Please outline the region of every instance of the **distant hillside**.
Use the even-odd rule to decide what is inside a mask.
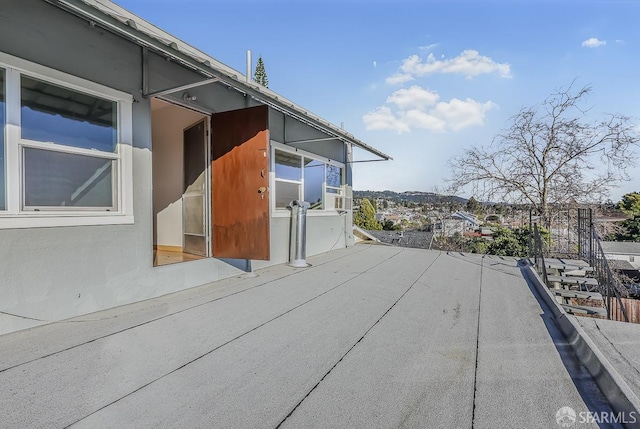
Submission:
[[[373,199],[380,198],[395,202],[408,201],[416,203],[427,203],[431,204],[452,202],[456,203],[465,204],[468,200],[464,198],[452,195],[442,195],[431,192],[413,191],[407,191],[399,193],[394,191],[384,190],[386,191],[353,191],[353,198],[364,198]]]

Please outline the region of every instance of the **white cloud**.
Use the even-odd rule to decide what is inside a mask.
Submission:
[[[470,98],[463,100],[454,98],[447,103],[443,102],[438,103],[433,110],[434,114],[446,121],[449,128],[455,131],[474,125],[484,125],[484,121],[485,113],[492,108],[497,107],[496,104],[490,101],[483,103],[478,102]]]
[[[470,78],[482,74],[496,73],[505,78],[511,77],[510,65],[506,63],[499,63],[486,56],[480,55],[478,51],[472,50],[465,50],[458,56],[454,58],[438,60],[431,52],[424,62],[418,55],[412,55],[404,60],[399,73],[387,79],[387,83],[400,83],[408,81],[408,77],[421,76],[437,73],[447,73],[460,74]],[[399,79],[401,75],[405,80]]]
[[[385,80],[387,84],[391,84],[392,85],[397,84],[401,84],[415,79],[410,74],[402,73],[398,73],[394,75],[389,77]]]
[[[419,108],[423,109],[428,106],[434,105],[438,101],[439,96],[436,92],[428,90],[416,85],[414,85],[407,89],[404,88],[396,91],[387,98],[386,102],[394,104],[399,108],[403,110],[411,108]]]
[[[377,66],[377,61],[374,60],[373,63],[373,67],[376,68]]]
[[[411,74],[416,74],[421,75],[420,73],[416,73],[416,70],[419,66],[421,61],[419,55],[411,55],[410,57],[404,60],[402,65],[400,69],[403,73],[413,75]],[[433,58],[433,54],[431,52],[427,58]]]
[[[616,38],[615,43],[620,44],[624,44],[624,40],[618,39],[617,40]]]
[[[410,132],[410,129],[408,125],[394,115],[389,107],[385,106],[381,106],[364,115],[363,120],[368,130],[393,130],[398,132],[399,134],[403,132]]]
[[[457,131],[470,126],[483,125],[486,112],[497,106],[491,101],[482,103],[469,98],[462,100],[454,98],[447,102],[442,101],[438,102],[439,96],[436,92],[424,89],[418,86],[413,86],[408,89],[402,89],[395,92],[387,98],[387,103],[396,106],[397,110],[393,110],[388,105],[380,106],[362,117],[368,130],[390,130],[395,131],[399,134],[418,128],[434,132],[445,132],[449,130]]]
[[[593,48],[595,48],[606,45],[606,41],[604,40],[600,40],[597,38],[590,38],[582,42],[582,47]]]
[[[446,131],[447,123],[444,119],[432,113],[434,111],[428,112],[417,109],[412,109],[404,113],[403,120],[411,126],[424,129],[435,132],[442,132]]]
[[[431,50],[439,45],[438,43],[434,43],[424,46],[419,46],[418,49],[421,50]]]

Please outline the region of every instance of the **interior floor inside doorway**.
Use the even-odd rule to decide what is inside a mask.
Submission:
[[[180,251],[174,250],[158,249],[154,249],[154,266],[159,266],[202,259],[206,258],[203,256],[187,253]]]

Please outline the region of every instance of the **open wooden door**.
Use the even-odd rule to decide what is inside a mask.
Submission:
[[[269,161],[268,106],[257,106],[233,111],[212,114],[212,172],[212,196],[211,200],[213,256],[223,258],[270,260],[269,198],[268,193]]]

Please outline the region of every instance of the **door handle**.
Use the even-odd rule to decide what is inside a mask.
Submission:
[[[264,200],[264,194],[266,193],[267,189],[267,188],[263,186],[263,187],[258,188],[258,192],[260,195],[262,200],[263,198]]]

